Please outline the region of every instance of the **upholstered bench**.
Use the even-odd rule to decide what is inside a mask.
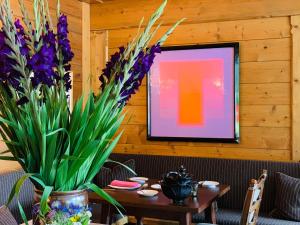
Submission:
[[[243,160],[220,159],[208,158],[181,157],[165,156],[140,155],[122,154],[112,154],[111,159],[123,162],[132,159],[135,161],[135,170],[139,176],[145,176],[154,179],[161,178],[162,174],[172,170],[176,170],[180,165],[184,165],[195,180],[215,180],[231,186],[231,191],[227,193],[224,197],[219,200],[218,204],[219,208],[217,216],[217,221],[219,225],[239,225],[240,217],[247,188],[250,179],[258,177],[263,169],[268,169],[268,177],[265,184],[265,188],[258,223],[258,225],[300,225],[300,222],[276,219],[269,216],[270,212],[275,208],[275,194],[276,190],[275,177],[275,172],[281,172],[293,177],[300,178],[300,163]],[[199,214],[193,216],[193,222],[198,223],[204,222],[204,216]],[[109,177],[105,180],[109,183]]]
[[[7,203],[8,197],[13,186],[18,179],[24,174],[23,170],[19,167],[12,170],[7,170],[0,172],[0,206],[4,205]],[[21,203],[23,207],[26,214],[27,218],[31,218],[32,205],[33,201],[33,187],[32,183],[28,180],[27,179],[21,189],[19,197]],[[9,209],[18,223],[19,223],[23,222],[20,215],[16,199],[15,198],[9,206]]]
[[[265,185],[265,189],[259,217],[258,225],[300,225],[300,222],[296,222],[292,221],[275,219],[267,215],[274,209],[275,193],[275,172],[281,172],[294,177],[300,178],[300,164],[296,163],[261,161],[200,158],[184,157],[158,156],[134,155],[112,154],[111,159],[123,162],[127,161],[130,165],[134,167],[138,175],[145,176],[155,179],[160,178],[162,174],[172,170],[176,170],[180,165],[184,165],[193,176],[195,180],[216,180],[222,183],[231,185],[231,191],[224,196],[218,203],[219,208],[217,221],[219,225],[238,225],[245,195],[247,188],[249,179],[254,178],[259,176],[262,169],[268,169],[268,178]],[[10,172],[6,171],[0,175],[0,205],[5,204],[11,189],[15,181],[23,174],[22,170]],[[30,181],[27,181],[21,192],[20,200],[25,209],[26,213],[30,219],[33,194],[33,187]],[[105,185],[117,176],[126,176],[130,175],[119,171],[119,167],[111,169],[102,169],[95,180],[101,185]],[[21,220],[16,202],[13,202],[9,208],[18,222],[21,223]],[[203,222],[203,215],[194,215],[194,222],[197,223]]]

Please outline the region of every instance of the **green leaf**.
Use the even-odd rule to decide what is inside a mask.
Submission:
[[[26,215],[22,206],[18,200],[18,206],[21,216],[22,219],[25,224],[25,225],[29,225],[28,222]]]
[[[9,205],[15,196],[19,196],[20,190],[25,181],[33,174],[25,174],[17,180],[12,189],[7,202],[6,205]]]
[[[86,180],[87,182],[91,182],[93,178],[94,178],[101,168],[111,153],[118,142],[122,134],[122,131],[110,144],[105,150],[105,151],[98,153],[98,154],[95,158],[93,164],[88,172],[88,174]]]
[[[49,212],[50,208],[48,204],[48,199],[53,189],[54,188],[50,186],[46,186],[44,190],[41,198],[40,207],[41,213],[43,216],[46,215],[47,212]]]
[[[109,203],[116,207],[117,211],[123,216],[123,213],[119,210],[122,209],[124,210],[123,206],[119,203],[107,193],[102,189],[96,185],[92,183],[89,183],[85,185],[85,186],[93,191]]]

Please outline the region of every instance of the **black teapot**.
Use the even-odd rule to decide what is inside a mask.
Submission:
[[[183,204],[184,200],[191,195],[192,187],[192,180],[191,176],[187,173],[185,168],[183,167],[185,166],[181,166],[178,172],[169,172],[164,176],[162,182],[161,180],[161,185],[162,191],[166,197],[173,200],[174,204]]]

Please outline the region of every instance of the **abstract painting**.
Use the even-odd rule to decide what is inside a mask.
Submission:
[[[157,55],[148,78],[148,139],[153,140],[171,140],[178,141],[183,140],[230,142],[239,142],[239,77],[239,47],[238,43],[226,43],[221,44],[189,46],[169,47],[162,48],[162,53]]]

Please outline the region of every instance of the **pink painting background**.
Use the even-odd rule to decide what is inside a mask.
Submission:
[[[169,137],[234,138],[234,53],[233,48],[213,48],[211,49],[176,50],[170,51],[164,51],[160,54],[158,54],[151,69],[150,84],[151,96],[150,100],[151,124],[150,136],[155,137]]]

